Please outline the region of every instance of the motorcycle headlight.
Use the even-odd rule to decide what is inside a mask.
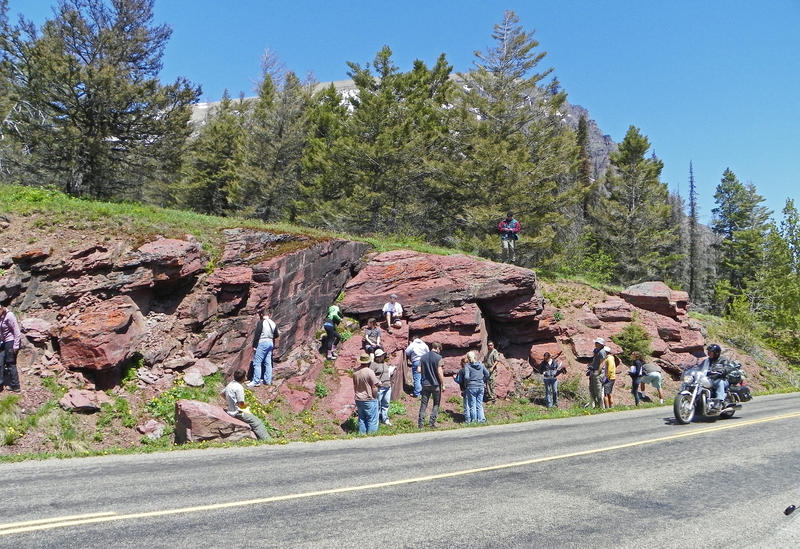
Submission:
[[[692,373],[687,373],[683,375],[682,380],[683,383],[692,383],[694,380],[694,374]]]

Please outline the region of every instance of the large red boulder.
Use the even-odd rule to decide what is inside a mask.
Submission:
[[[227,414],[221,407],[198,401],[190,400],[178,400],[175,407],[175,442],[179,444],[190,442],[195,442],[215,440],[219,440],[232,442],[248,438],[252,439],[256,438],[248,424]]]
[[[667,316],[675,318],[685,315],[688,305],[688,294],[683,291],[671,290],[665,283],[658,281],[651,281],[630,286],[620,293],[621,297],[633,306]]]
[[[59,405],[65,410],[79,412],[95,412],[101,410],[101,405],[106,403],[111,404],[113,401],[104,391],[98,391],[84,390],[73,388],[68,391],[59,401]]]
[[[129,296],[117,296],[100,303],[84,311],[75,318],[73,323],[63,327],[60,334],[59,343],[62,364],[71,368],[82,368],[99,371],[112,369],[131,356],[137,351],[136,341],[144,335],[146,329],[145,322],[137,306]]]
[[[632,319],[633,307],[622,299],[613,296],[600,303],[596,304],[593,308],[594,315],[601,321],[606,322],[616,322],[621,321],[630,322]]]

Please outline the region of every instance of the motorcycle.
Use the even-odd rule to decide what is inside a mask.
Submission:
[[[725,366],[724,372],[720,374],[716,372],[706,372],[701,364],[686,368],[681,375],[682,385],[674,400],[673,410],[676,421],[680,424],[689,424],[697,413],[709,417],[732,418],[737,410],[741,408],[741,403],[746,402],[752,399],[749,387],[744,384],[743,374],[740,365],[732,362]],[[725,375],[729,382],[725,398],[721,406],[712,406],[712,397],[715,391],[712,378],[716,375]]]

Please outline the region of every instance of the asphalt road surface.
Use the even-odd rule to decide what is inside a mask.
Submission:
[[[800,547],[800,510],[787,517],[782,512],[790,504],[800,505],[800,394],[757,397],[730,419],[681,426],[673,424],[671,406],[530,423],[301,444],[0,464],[0,547],[26,548],[191,547],[544,547]]]

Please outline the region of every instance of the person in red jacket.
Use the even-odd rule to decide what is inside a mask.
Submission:
[[[501,220],[497,227],[501,237],[502,251],[503,261],[515,262],[515,244],[519,237],[518,234],[521,228],[520,223],[513,217],[513,212],[509,211],[505,219]]]

